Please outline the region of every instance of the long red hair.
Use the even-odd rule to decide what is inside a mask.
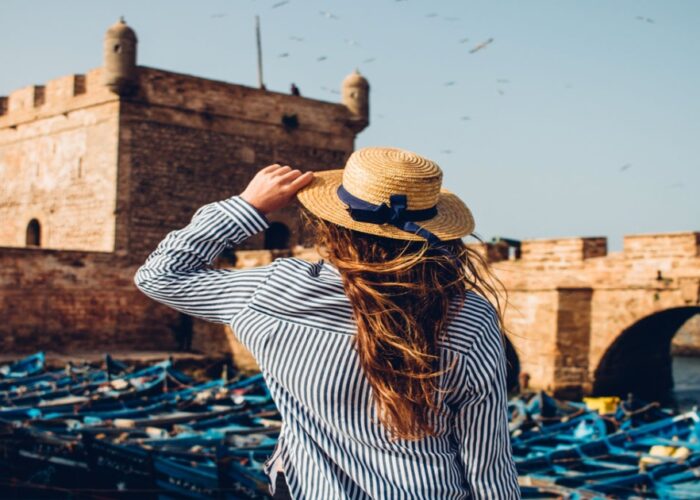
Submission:
[[[461,309],[468,289],[492,298],[503,331],[503,312],[497,289],[505,290],[482,256],[459,239],[445,242],[458,261],[436,251],[423,242],[387,238],[351,230],[316,217],[303,210],[305,218],[315,232],[318,252],[339,270],[357,325],[357,333],[354,340],[362,368],[372,389],[379,419],[394,439],[416,440],[437,433],[432,424],[434,414],[439,413],[445,390],[439,387],[439,376],[449,368],[441,369],[438,341],[445,332],[454,312]],[[458,300],[458,307],[454,308],[453,300]]]

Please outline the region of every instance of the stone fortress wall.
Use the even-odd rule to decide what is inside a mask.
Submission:
[[[136,65],[136,33],[121,20],[107,30],[103,45],[103,65],[84,74],[70,75],[16,91],[0,99],[0,309],[0,347],[7,352],[21,353],[42,349],[65,352],[116,349],[141,350],[174,348],[173,331],[180,323],[179,313],[148,299],[133,286],[133,277],[137,269],[169,231],[185,226],[199,206],[240,193],[258,169],[274,162],[315,170],[341,167],[354,148],[355,136],[368,125],[368,82],[355,71],[342,84],[343,103],[333,103]],[[270,230],[245,242],[243,249],[287,248],[309,239],[300,226],[297,205],[274,215]],[[229,347],[223,326],[194,321],[194,348],[208,353],[226,352]],[[234,254],[225,255],[216,265],[231,265]]]

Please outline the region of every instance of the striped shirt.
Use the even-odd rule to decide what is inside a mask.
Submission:
[[[440,378],[441,386],[457,388],[442,400],[446,413],[434,419],[437,434],[417,441],[393,440],[378,421],[371,388],[364,375],[351,341],[356,330],[351,307],[344,291],[339,270],[322,260],[312,263],[296,258],[279,258],[264,267],[240,270],[211,268],[215,259],[224,250],[269,227],[268,219],[238,195],[199,207],[186,227],[169,232],[134,275],[135,285],[149,297],[179,311],[208,321],[229,325],[257,361],[283,419],[279,442],[264,471],[273,478],[276,463],[282,464],[292,497],[305,499],[358,498],[391,499],[459,499],[466,498],[511,499],[520,497],[516,471],[512,458],[508,427],[505,356],[495,309],[483,296],[469,290],[465,304],[439,344],[442,366],[457,365]]]

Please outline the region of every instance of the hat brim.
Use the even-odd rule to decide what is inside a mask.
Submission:
[[[315,172],[313,181],[297,193],[297,199],[305,208],[318,217],[344,227],[354,230],[379,236],[403,240],[424,241],[423,237],[400,229],[390,224],[378,224],[354,221],[347,210],[347,205],[340,200],[337,195],[337,190],[342,182],[343,169]],[[473,216],[470,210],[458,197],[442,187],[437,205],[437,215],[428,220],[415,222],[443,240],[462,238],[470,234],[474,229],[475,225]]]

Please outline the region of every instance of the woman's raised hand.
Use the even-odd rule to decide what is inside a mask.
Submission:
[[[313,172],[309,171],[303,173],[299,170],[286,165],[273,164],[261,169],[254,177],[239,196],[266,215],[289,204],[299,190],[309,184],[313,178]]]

